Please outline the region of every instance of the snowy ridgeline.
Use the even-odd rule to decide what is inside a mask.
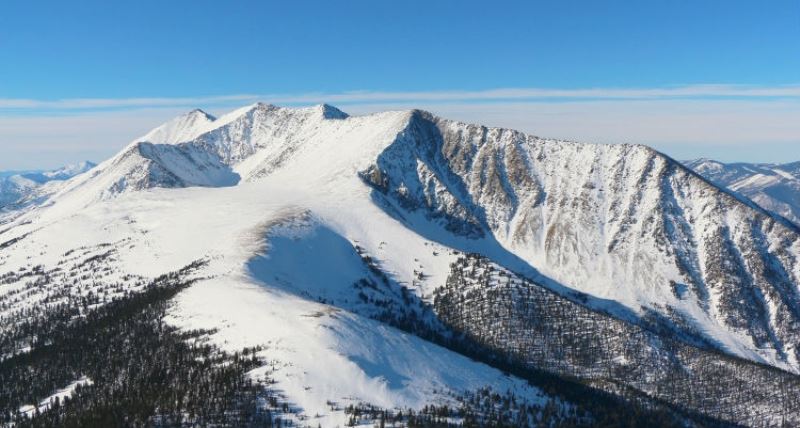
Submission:
[[[794,225],[751,202],[712,185],[673,160],[646,147],[591,145],[539,138],[514,131],[457,123],[421,111],[389,112],[353,118],[330,106],[293,109],[257,104],[217,118],[196,110],[153,130],[89,172],[42,191],[27,206],[0,219],[0,311],[4,359],[20,362],[48,340],[39,333],[61,335],[77,321],[110,305],[132,305],[138,295],[150,296],[164,274],[195,264],[160,315],[151,314],[136,330],[205,332],[191,337],[223,361],[248,349],[248,360],[224,376],[236,386],[253,381],[240,396],[217,384],[218,413],[228,411],[245,420],[332,426],[356,423],[479,421],[502,408],[503,417],[535,425],[545,419],[586,424],[643,418],[663,425],[728,421],[752,425],[797,414],[786,399],[795,392],[800,336],[799,276],[800,234]],[[83,374],[95,381],[85,392],[113,390],[111,378],[76,370],[38,387],[38,397],[4,397],[4,410],[38,402]],[[194,361],[196,348],[181,350],[179,333],[145,349],[170,349],[177,361]],[[165,394],[186,394],[176,413],[198,408],[197,393],[188,383],[164,388]],[[171,414],[139,415],[145,420],[175,417]],[[146,356],[135,351],[122,367]],[[194,365],[176,375],[191,380]],[[212,421],[213,415],[201,412],[195,420]]]

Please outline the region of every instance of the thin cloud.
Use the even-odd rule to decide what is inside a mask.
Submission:
[[[450,102],[528,100],[622,100],[655,99],[772,98],[800,98],[800,85],[763,86],[707,84],[649,88],[597,88],[575,89],[519,88],[506,88],[472,91],[433,91],[401,92],[379,91],[356,91],[336,93],[276,94],[244,94],[202,97],[150,98],[79,98],[55,100],[15,99],[0,99],[0,110],[72,110],[173,107],[204,105],[214,106],[265,100],[279,104],[295,104],[325,102],[349,104],[360,103],[427,101]]]
[[[73,110],[96,109],[177,107],[195,105],[217,105],[222,103],[243,102],[260,98],[255,95],[232,95],[228,96],[198,97],[160,98],[79,98],[56,100],[12,99],[0,99],[0,109],[16,109]]]
[[[765,98],[763,87],[758,96],[738,98],[705,98],[651,97],[617,99],[600,99],[566,98],[557,103],[542,99],[499,99],[497,94],[508,95],[500,90],[479,92],[495,102],[482,102],[465,95],[420,100],[419,93],[405,93],[409,100],[388,97],[378,93],[342,94],[341,98],[319,95],[286,98],[246,96],[237,97],[183,98],[177,106],[161,99],[155,106],[95,110],[75,109],[67,112],[32,109],[28,114],[0,114],[0,170],[51,167],[86,159],[100,161],[110,157],[135,138],[175,116],[198,107],[217,115],[257,100],[281,104],[311,104],[323,101],[341,105],[344,111],[356,115],[388,110],[419,108],[431,111],[443,117],[468,122],[516,129],[536,135],[592,143],[639,143],[652,146],[676,158],[712,157],[725,161],[742,160],[784,162],[800,145],[800,97]],[[693,93],[711,93],[695,87]]]

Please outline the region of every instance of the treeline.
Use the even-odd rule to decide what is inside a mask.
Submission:
[[[207,341],[209,331],[181,331],[163,321],[171,298],[192,282],[184,278],[203,264],[199,261],[179,271],[154,279],[139,293],[130,293],[96,308],[61,308],[46,315],[46,319],[26,322],[43,328],[32,344],[30,351],[0,361],[0,424],[22,427],[207,426],[274,426],[280,424],[281,414],[287,409],[262,381],[256,381],[247,376],[248,371],[265,364],[258,356],[259,349],[246,349],[232,354],[224,352]],[[91,385],[78,386],[68,398],[53,401],[39,411],[38,404],[55,391],[83,377],[91,379]],[[33,404],[36,408],[30,415],[20,412],[21,406]],[[0,335],[0,342],[9,343],[5,336],[13,332]]]
[[[800,422],[800,377],[778,369],[687,344],[663,330],[658,334],[646,329],[585,308],[491,263],[479,255],[465,255],[453,264],[446,285],[435,291],[434,308],[441,320],[466,340],[488,349],[500,365],[547,372],[585,383],[634,401],[647,402],[648,398],[688,413],[708,416],[707,424],[722,421],[752,425],[797,426]]]
[[[91,247],[83,247],[66,252],[55,266],[31,265],[21,267],[17,270],[0,274],[0,285],[3,289],[0,300],[0,362],[18,351],[30,348],[35,340],[47,340],[50,331],[62,328],[58,323],[80,316],[89,310],[141,290],[150,282],[143,277],[119,273],[114,266],[116,251],[113,243],[105,243]],[[121,240],[118,245],[126,245],[128,240]]]
[[[372,258],[356,245],[356,250],[373,276],[359,281],[353,285],[361,304],[356,306],[350,302],[328,302],[373,318],[526,380],[549,396],[573,404],[577,412],[591,415],[589,426],[630,427],[677,427],[692,423],[703,426],[728,426],[732,425],[656,399],[623,385],[608,386],[594,384],[570,372],[551,370],[548,365],[527,364],[509,354],[508,349],[523,350],[469,334],[466,326],[457,322],[457,316],[467,316],[469,323],[491,330],[499,318],[488,309],[475,311],[448,302],[445,294],[459,302],[461,292],[467,292],[450,282],[455,278],[452,273],[447,286],[434,291],[434,306],[424,301],[414,292],[386,277]],[[481,281],[497,275],[486,274],[484,278],[476,268],[475,272],[463,270],[464,277],[472,278],[469,282],[477,287],[485,286]],[[548,419],[557,427],[561,422],[566,426],[581,426],[567,415],[551,414]],[[563,327],[563,320],[571,315],[565,311],[556,318],[539,318],[540,323],[555,322]],[[458,265],[466,260],[477,261],[476,255],[463,255],[460,262],[453,266],[455,272],[459,272]],[[503,309],[513,306],[512,299],[505,299]],[[523,330],[508,332],[513,335],[531,334]],[[591,336],[591,330],[581,329],[581,335]],[[549,296],[561,299],[557,295],[542,289]],[[485,303],[490,306],[499,301],[490,299]],[[594,318],[599,314],[586,310]],[[424,277],[424,272],[418,271],[418,275]],[[464,309],[466,314],[457,314]],[[514,419],[505,419],[508,424]],[[557,348],[555,342],[550,348]]]
[[[358,426],[369,424],[379,428],[394,427],[424,427],[429,428],[438,427],[514,427],[518,428],[535,427],[588,427],[598,425],[588,412],[570,404],[561,402],[551,397],[540,402],[531,402],[526,399],[522,399],[509,392],[501,394],[487,387],[455,396],[453,405],[427,405],[419,409],[403,409],[387,410],[364,404],[347,406],[344,410],[348,418],[347,426]]]
[[[345,307],[380,320],[525,379],[551,398],[534,404],[514,395],[482,390],[454,397],[457,406],[432,404],[421,409],[380,409],[367,405],[351,405],[344,409],[353,425],[433,427],[446,426],[582,426],[647,427],[696,425],[727,426],[740,422],[752,425],[798,425],[797,377],[779,370],[697,348],[584,308],[535,284],[524,280],[476,255],[466,255],[453,265],[446,285],[436,291],[432,307],[413,292],[391,280],[362,248],[356,248],[371,276],[352,285],[358,299]],[[51,269],[36,265],[0,276],[0,284],[26,284],[1,298],[0,346],[0,425],[31,426],[286,426],[304,417],[286,415],[293,410],[269,388],[269,380],[254,381],[246,373],[264,364],[255,348],[229,354],[208,342],[209,331],[180,331],[163,321],[171,298],[192,283],[193,274],[205,265],[200,261],[152,280],[114,273],[110,266],[116,252],[105,246],[64,254],[64,262]],[[79,387],[66,399],[56,401],[29,415],[20,412],[21,406],[36,405],[59,389],[85,376],[93,384]],[[34,295],[45,296],[39,305],[20,305]]]

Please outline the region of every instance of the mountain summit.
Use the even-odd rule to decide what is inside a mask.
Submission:
[[[136,140],[158,144],[175,144],[192,139],[205,128],[217,119],[200,109],[196,109],[177,117],[154,129]]]

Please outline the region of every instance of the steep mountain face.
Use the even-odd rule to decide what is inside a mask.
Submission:
[[[158,187],[172,188],[197,186],[212,187],[235,185],[240,178],[213,153],[199,149],[185,142],[190,141],[214,122],[214,117],[198,109],[178,117],[158,127],[131,143],[117,155],[99,165],[89,177],[71,183],[61,190],[61,194],[78,194],[77,198],[84,204],[114,196],[125,192],[143,190]]]
[[[540,139],[513,131],[481,127],[443,120],[422,112],[414,112],[408,126],[362,175],[385,198],[405,209],[422,210],[450,230],[471,237],[488,235],[558,284],[601,298],[619,302],[639,313],[653,311],[663,314],[676,325],[692,324],[723,349],[753,359],[753,350],[767,361],[797,370],[800,338],[797,253],[800,245],[797,227],[715,187],[670,158],[644,146],[582,144]]]
[[[227,353],[253,347],[269,364],[251,373],[284,394],[299,423],[330,426],[347,424],[355,406],[420,409],[429,404],[456,406],[481,387],[507,392],[536,409],[550,401],[560,415],[589,414],[572,422],[616,424],[599,408],[642,404],[644,409],[674,414],[679,425],[703,419],[759,426],[765,413],[790,417],[786,399],[799,393],[800,294],[800,231],[794,224],[710,183],[671,159],[644,146],[579,144],[446,120],[422,111],[387,112],[353,118],[328,105],[296,109],[255,104],[216,118],[193,110],[136,140],[117,155],[45,196],[41,204],[8,222],[0,232],[0,309],[6,342],[22,355],[39,342],[13,326],[30,318],[46,326],[59,305],[79,305],[81,313],[174,279],[182,284],[164,315],[170,325],[194,331],[213,331],[209,338]]]
[[[236,171],[247,180],[267,175],[275,169],[280,167],[304,142],[299,136],[318,126],[322,120],[341,120],[347,118],[346,114],[331,106],[322,105],[311,108],[292,110],[259,103],[220,118],[219,123],[214,122],[214,128],[198,136],[192,143],[218,156],[223,163],[234,166]]]
[[[0,209],[6,208],[7,209],[12,208],[15,203],[24,203],[25,201],[33,198],[45,183],[63,181],[85,172],[97,165],[87,161],[75,164],[68,165],[58,169],[49,171],[33,171],[17,173],[4,174],[0,174]]]
[[[175,188],[197,186],[214,187],[235,185],[240,178],[214,154],[201,150],[196,150],[191,145],[183,144],[172,145],[168,144],[155,144],[147,142],[139,142],[126,151],[109,166],[110,173],[104,177],[119,177],[106,191],[110,194],[141,190],[157,187]],[[124,174],[116,175],[123,170]]]
[[[775,212],[800,226],[800,162],[783,164],[723,163],[708,159],[698,159],[684,162],[684,164],[711,182],[736,192],[752,200],[766,209]]]
[[[800,423],[800,405],[794,397],[778,392],[787,390],[800,391],[800,377],[737,359],[724,357],[712,351],[688,345],[667,334],[660,334],[589,310],[474,254],[465,254],[453,263],[446,284],[434,291],[434,307],[442,322],[465,334],[469,339],[521,365],[580,378],[610,391],[627,388],[725,420],[751,425]],[[776,410],[767,420],[763,412],[772,405]],[[723,394],[713,393],[714,389],[727,391]]]

